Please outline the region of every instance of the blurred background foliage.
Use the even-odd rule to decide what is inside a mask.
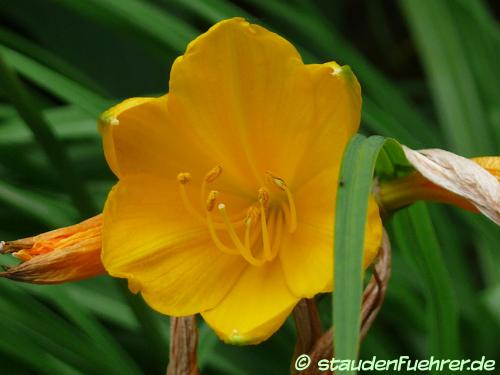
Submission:
[[[43,0],[0,0],[0,161],[0,239],[16,239],[68,224],[99,211],[114,180],[104,161],[95,118],[109,106],[128,96],[160,95],[168,90],[168,71],[175,57],[181,54],[189,41],[219,20],[238,15],[276,31],[296,45],[306,62],[337,61],[351,66],[361,82],[364,94],[362,130],[365,134],[379,134],[395,138],[413,148],[443,147],[466,156],[500,154],[500,31],[498,20],[499,3],[476,0],[324,0]],[[387,221],[394,250],[393,275],[383,309],[362,346],[362,356],[387,358],[408,355],[412,358],[439,357],[500,359],[498,340],[500,336],[500,230],[481,217],[452,208],[421,204],[401,211]],[[114,374],[163,373],[168,359],[168,319],[151,311],[119,281],[104,277],[77,283],[55,286],[33,286],[0,279],[0,372],[10,374]],[[287,374],[295,335],[291,320],[263,346],[233,347],[222,344],[206,326],[200,326],[199,364],[205,374]],[[327,295],[319,300],[325,326],[332,323],[329,317],[331,298]],[[9,256],[0,256],[1,264],[13,264]]]

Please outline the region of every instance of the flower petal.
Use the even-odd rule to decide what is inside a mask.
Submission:
[[[310,181],[296,194],[298,224],[296,233],[286,235],[284,239],[280,253],[280,258],[288,286],[298,298],[310,298],[321,292],[331,291],[333,284],[333,266],[334,220],[336,175],[334,171],[330,170],[319,175]],[[382,239],[382,225],[377,204],[374,198],[370,196],[365,234],[364,268],[369,267],[376,255]]]
[[[321,172],[333,168],[340,168],[341,160],[347,144],[353,135],[358,131],[361,113],[361,91],[359,83],[349,66],[341,66],[334,62],[306,65],[313,83],[312,92],[307,95],[314,103],[314,119],[309,126],[310,133],[307,144],[296,150],[303,150],[296,166],[297,174],[299,178],[295,185],[300,186]]]
[[[297,51],[288,41],[261,27],[237,18],[219,22],[207,32],[190,43],[184,56],[177,59],[172,68],[170,84],[170,111],[188,127],[195,130],[199,137],[207,142],[205,146],[224,163],[224,168],[236,178],[240,186],[250,186],[254,189],[263,185],[264,171],[271,170],[285,180],[293,190],[295,178],[299,180],[312,176],[327,163],[335,163],[342,152],[348,139],[358,128],[360,107],[359,87],[353,75],[334,64],[308,66],[304,65]],[[325,156],[321,161],[317,156]]]
[[[481,166],[494,176],[500,181],[500,157],[496,156],[490,156],[488,157],[478,157],[471,159],[475,162]]]
[[[225,254],[215,248],[203,223],[190,216],[178,197],[178,186],[165,180],[143,175],[125,177],[113,189],[108,198],[104,211],[102,262],[111,276],[129,278],[129,286],[134,291],[140,291],[148,304],[155,309],[165,314],[178,316],[191,314],[214,307],[228,292],[246,266],[241,257]]]
[[[201,313],[204,319],[224,341],[233,344],[257,344],[271,336],[284,322],[298,301],[296,297],[291,294],[285,282],[283,273],[277,260],[260,267],[248,267],[236,284],[219,305],[212,309]]]
[[[174,118],[168,110],[168,95],[157,98],[132,98],[124,101],[103,113],[99,121],[99,127],[103,140],[105,155],[108,163],[113,172],[119,177],[123,177],[127,175],[144,173],[159,176],[165,176],[175,179],[177,173],[186,171],[193,172],[198,172],[203,175],[216,164],[209,155],[205,154],[196,137],[183,127],[181,122]]]

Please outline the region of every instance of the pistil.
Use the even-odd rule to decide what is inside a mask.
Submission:
[[[216,199],[218,195],[218,191],[211,191],[208,197],[206,202],[207,216],[207,222],[210,235],[214,243],[218,249],[225,253],[230,254],[238,254],[238,250],[225,246],[219,238],[215,229],[212,216],[212,212],[216,202]]]

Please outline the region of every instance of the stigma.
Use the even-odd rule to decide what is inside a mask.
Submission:
[[[220,190],[211,190],[207,193],[208,188],[216,183],[223,171],[222,165],[218,165],[207,172],[198,188],[188,189],[191,182],[191,173],[187,172],[178,173],[177,178],[181,199],[186,209],[194,219],[206,225],[210,236],[217,249],[227,254],[242,256],[250,265],[259,266],[271,261],[279,254],[283,237],[286,229],[290,234],[297,230],[297,211],[291,190],[283,179],[270,172],[265,173],[267,186],[261,186],[256,191],[255,198],[249,201],[247,208],[236,213]],[[199,203],[193,198],[199,189]]]

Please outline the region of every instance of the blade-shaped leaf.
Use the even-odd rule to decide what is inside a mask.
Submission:
[[[334,260],[335,290],[333,294],[334,301],[335,351],[336,358],[353,360],[357,358],[359,346],[360,312],[363,282],[362,273],[365,228],[368,203],[368,198],[372,188],[374,171],[378,155],[386,143],[392,145],[394,150],[402,152],[395,141],[378,136],[374,136],[367,138],[361,135],[356,135],[350,142],[344,154],[340,177],[340,183],[337,195],[335,227],[335,255]],[[340,371],[339,374],[353,373],[348,371]]]

